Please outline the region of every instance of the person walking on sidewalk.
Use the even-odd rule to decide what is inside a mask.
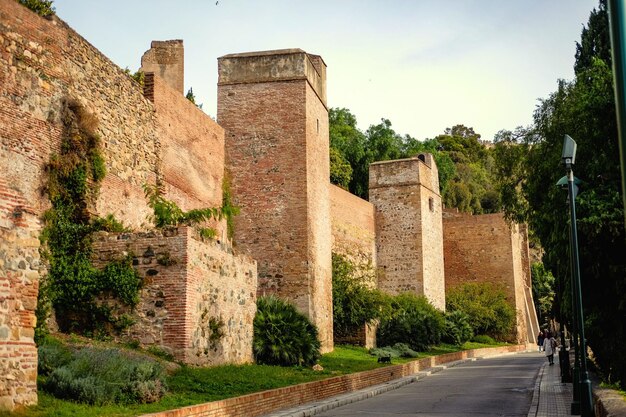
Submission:
[[[542,351],[544,340],[544,334],[543,330],[540,329],[537,340],[538,350],[540,352]]]
[[[554,365],[554,353],[557,346],[557,342],[550,332],[547,332],[545,336],[543,344],[543,348],[545,355],[548,359],[550,365]]]

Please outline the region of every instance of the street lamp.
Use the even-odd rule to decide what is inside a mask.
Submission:
[[[575,164],[576,148],[576,143],[569,135],[565,135],[563,144],[562,159],[566,169],[570,214],[570,239],[572,262],[572,283],[574,299],[575,303],[573,309],[575,313],[574,318],[578,332],[580,354],[580,405],[582,417],[594,417],[591,387],[587,369],[586,345],[583,314],[580,272],[579,264],[576,219],[575,199],[577,191],[577,187],[574,183],[573,166]]]

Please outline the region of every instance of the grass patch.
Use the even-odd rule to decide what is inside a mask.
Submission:
[[[389,365],[377,363],[377,358],[369,354],[366,348],[352,346],[336,346],[334,351],[322,356],[319,363],[325,370],[315,372],[309,367],[284,367],[264,365],[230,365],[207,368],[182,367],[174,372],[166,380],[169,391],[159,402],[148,404],[89,406],[55,398],[43,391],[39,391],[39,404],[14,413],[0,412],[0,417],[72,417],[88,415],[93,416],[113,416],[118,417],[133,416],[182,407],[195,404],[239,396],[255,392],[287,386],[357,372],[365,371]],[[442,344],[426,352],[420,352],[420,358],[454,352],[461,350],[489,347],[494,346],[469,342],[460,347]],[[394,358],[391,365],[395,365],[417,360],[413,358]]]

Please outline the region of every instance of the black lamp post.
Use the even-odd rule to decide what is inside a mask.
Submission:
[[[578,251],[575,199],[577,187],[574,183],[573,166],[575,164],[576,148],[576,143],[569,135],[565,135],[563,145],[562,160],[566,169],[570,214],[571,245],[573,289],[575,305],[573,306],[574,314],[577,326],[579,342],[577,348],[580,347],[580,379],[579,383],[580,391],[580,409],[582,417],[594,417],[591,387],[587,369],[586,342],[585,338],[580,273]]]

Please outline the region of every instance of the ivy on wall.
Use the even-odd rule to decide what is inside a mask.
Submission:
[[[45,189],[52,207],[43,214],[44,225],[41,235],[43,257],[48,261],[48,275],[42,282],[37,313],[38,327],[36,334],[38,338],[45,334],[45,321],[51,307],[54,311],[60,330],[66,332],[74,332],[91,336],[103,336],[119,331],[133,323],[130,317],[120,312],[124,306],[132,308],[138,303],[141,280],[136,271],[132,268],[130,256],[112,261],[101,270],[96,269],[91,262],[93,232],[101,230],[119,231],[124,229],[123,225],[111,216],[96,218],[89,213],[98,195],[100,183],[107,173],[101,151],[100,139],[96,133],[98,120],[75,100],[66,100],[62,114],[63,131],[60,152],[52,155],[45,169],[47,179]]]

